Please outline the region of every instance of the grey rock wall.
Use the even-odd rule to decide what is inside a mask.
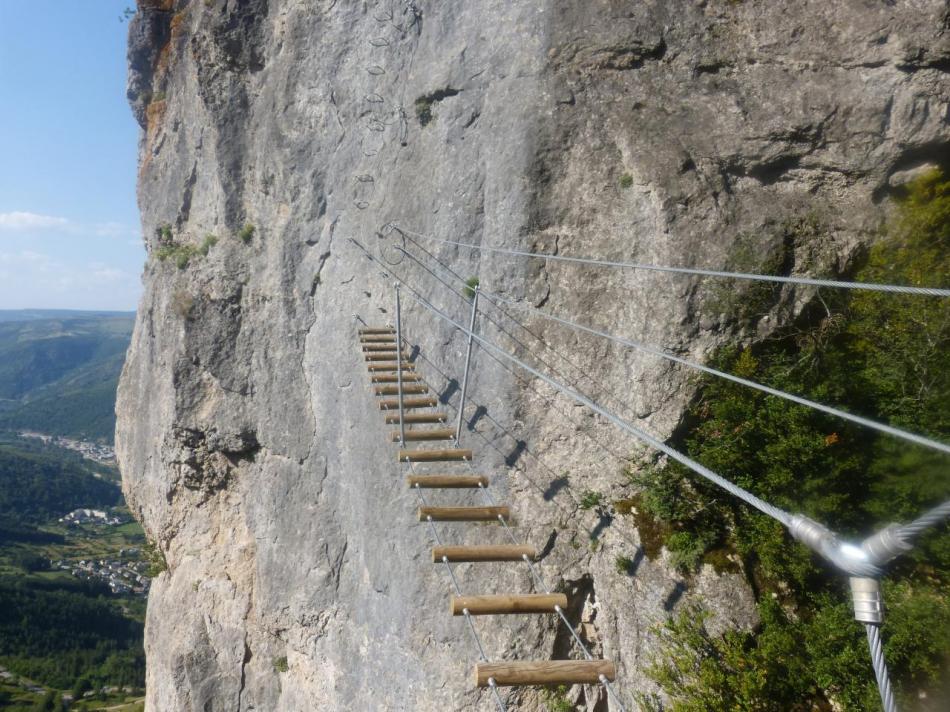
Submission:
[[[169,563],[151,590],[146,628],[148,710],[489,710],[493,702],[470,685],[476,652],[463,622],[445,613],[451,582],[430,563],[428,532],[413,521],[417,500],[405,490],[357,348],[355,315],[374,325],[393,321],[392,277],[381,276],[381,262],[458,320],[468,307],[449,269],[511,299],[700,359],[725,341],[763,334],[793,316],[810,295],[783,291],[764,317],[738,322],[708,284],[669,275],[578,267],[400,239],[387,223],[429,235],[496,246],[668,264],[776,266],[791,273],[840,273],[875,234],[893,182],[923,163],[947,161],[950,50],[944,2],[589,1],[359,2],[339,0],[141,0],[130,30],[129,100],[142,127],[138,197],[150,251],[137,325],[119,391],[117,443],[127,499]],[[631,710],[635,693],[653,691],[642,670],[658,644],[650,629],[690,598],[713,608],[717,626],[754,624],[751,592],[738,574],[678,576],[661,552],[643,550],[633,517],[612,505],[636,491],[625,473],[644,453],[635,442],[518,370],[476,352],[470,407],[477,468],[491,474],[496,497],[514,506],[517,536],[545,550],[540,569],[549,583],[571,593],[572,616],[595,651],[618,662],[618,688]],[[483,334],[663,438],[673,432],[696,386],[687,373],[505,307],[507,315],[486,305]],[[493,659],[576,655],[565,630],[541,618],[478,620],[487,653]],[[405,329],[421,350],[420,370],[442,391],[460,379],[464,340],[406,297]],[[530,589],[525,567],[459,566],[459,584],[470,594]],[[503,542],[494,528],[444,526],[446,540]],[[571,695],[585,711],[615,709],[597,689],[574,689]],[[543,710],[537,690],[506,692],[510,709]],[[584,510],[578,504],[586,491],[602,493],[606,507]],[[394,247],[403,246],[454,288],[449,289]],[[177,266],[209,234],[218,242]],[[634,562],[628,572],[615,570],[618,555]]]

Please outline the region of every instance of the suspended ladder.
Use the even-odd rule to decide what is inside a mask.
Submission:
[[[469,328],[435,305],[403,277],[393,273],[394,262],[384,266],[357,239],[348,239],[380,268],[381,275],[396,280],[396,327],[361,329],[360,337],[381,409],[396,412],[386,416],[386,423],[400,426],[390,439],[399,444],[398,461],[409,465],[408,484],[420,497],[419,521],[427,522],[437,545],[433,550],[433,562],[445,564],[457,594],[451,601],[451,613],[465,616],[482,660],[476,667],[476,685],[491,688],[500,710],[506,709],[496,688],[507,685],[601,683],[618,710],[626,712],[611,685],[616,671],[612,662],[595,659],[564,613],[567,602],[562,594],[552,594],[536,572],[533,548],[519,545],[508,525],[511,510],[492,501],[487,477],[477,474],[472,465],[473,452],[459,447],[473,343],[498,364],[521,371],[600,416],[608,422],[785,526],[792,537],[808,547],[850,580],[854,618],[865,626],[874,671],[884,712],[898,712],[879,635],[884,616],[880,579],[891,561],[910,550],[923,533],[950,520],[950,500],[945,500],[909,523],[888,525],[859,542],[849,542],[821,523],[799,513],[785,511],[732,482],[648,432],[642,424],[635,425],[573,387],[558,380],[475,331],[480,295],[499,313],[510,318],[500,305],[518,308],[533,316],[713,376],[816,410],[903,441],[950,455],[950,444],[687,360],[658,346],[631,340],[539,310],[507,297],[473,288]],[[398,235],[403,244],[391,248],[458,297],[467,283],[418,242],[422,241],[521,258],[576,263],[600,268],[640,270],[704,277],[726,278],[839,289],[863,290],[941,298],[950,297],[949,288],[867,283],[731,272],[537,253],[443,239],[411,231],[389,222],[377,236]],[[465,367],[455,428],[446,427],[447,415],[426,410],[438,404],[408,358],[401,332],[400,286],[430,315],[468,338]],[[552,612],[559,616],[584,654],[585,661],[560,661],[489,663],[471,619],[475,615]],[[544,594],[463,596],[450,564],[460,562],[511,562],[526,561],[536,588]],[[503,527],[512,545],[443,546],[435,522],[496,521]],[[424,500],[423,489],[478,489],[484,494],[488,507],[432,507]],[[470,474],[416,473],[416,463],[460,462]],[[444,449],[409,449],[407,443],[440,442],[453,445]],[[409,248],[410,244],[436,264],[435,270]],[[425,429],[406,429],[418,423],[442,426]],[[440,269],[447,272],[454,285],[436,273]],[[488,319],[504,333],[497,320]]]
[[[499,710],[507,710],[497,688],[518,686],[591,684],[602,685],[620,710],[624,709],[610,683],[616,679],[615,663],[594,657],[565,614],[569,607],[567,595],[549,590],[535,569],[536,549],[518,542],[509,526],[511,507],[497,504],[489,493],[490,478],[474,470],[472,450],[459,447],[473,340],[469,337],[461,395],[455,427],[446,427],[447,415],[434,409],[439,403],[410,361],[401,332],[401,312],[398,284],[396,288],[396,327],[370,327],[359,329],[359,340],[379,409],[385,412],[385,424],[398,426],[387,440],[397,444],[396,463],[409,465],[405,484],[418,494],[420,505],[417,511],[418,522],[427,523],[433,537],[432,562],[445,565],[456,593],[449,600],[450,615],[465,617],[481,658],[474,668],[474,686],[489,689]],[[580,646],[584,660],[489,661],[472,619],[476,615],[557,615]],[[543,592],[464,595],[451,565],[459,563],[506,564],[526,562],[536,587]],[[511,544],[445,545],[434,523],[495,522],[504,530]],[[485,498],[486,506],[436,506],[428,502],[423,491],[479,490]],[[472,328],[477,314],[477,292],[472,300]],[[438,471],[416,471],[419,465],[438,465]],[[453,462],[464,468],[463,473],[448,471]],[[409,443],[431,444],[435,447],[409,446]]]

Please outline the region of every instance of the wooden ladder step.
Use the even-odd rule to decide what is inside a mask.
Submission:
[[[406,441],[423,441],[446,440],[454,440],[455,432],[454,428],[436,428],[438,429],[416,430],[406,431],[405,436]],[[396,432],[391,433],[391,441],[396,442],[400,442],[400,434],[397,430]]]
[[[396,345],[387,343],[362,344],[362,349],[363,353],[385,351],[394,351]]]
[[[446,559],[450,562],[488,562],[523,561],[525,556],[531,559],[535,559],[537,555],[533,547],[527,546],[505,545],[482,545],[478,546],[439,546],[432,549],[433,563],[439,563]]]
[[[395,329],[390,327],[372,328],[362,328],[358,330],[359,336],[372,335],[376,335],[395,334]]]
[[[473,457],[473,451],[470,449],[448,449],[414,450],[400,449],[398,452],[398,462],[435,462],[458,461],[471,461]]]
[[[423,384],[403,384],[402,390],[404,395],[415,394],[424,394],[428,392],[428,387]],[[398,395],[399,390],[397,385],[388,385],[384,386],[377,386],[375,389],[375,395],[382,396]]]
[[[396,361],[396,351],[388,351],[386,352],[374,352],[365,354],[365,359],[367,362],[390,361]],[[409,353],[403,353],[402,358],[403,362],[408,362],[411,356]]]
[[[510,508],[506,506],[478,507],[451,507],[423,506],[418,509],[418,521],[426,521],[430,517],[435,521],[497,521],[499,516],[507,520],[510,516]]]
[[[408,424],[441,423],[447,422],[447,417],[445,413],[404,413],[403,418],[403,423]],[[399,418],[398,413],[394,415],[385,415],[385,424],[399,424]]]
[[[488,687],[490,678],[499,686],[599,684],[602,676],[609,681],[614,681],[616,676],[616,667],[612,661],[604,660],[582,661],[560,660],[558,661],[516,661],[497,663],[478,663],[475,669],[475,681],[477,687]]]
[[[559,593],[555,594],[486,595],[462,596],[451,596],[450,603],[450,610],[452,615],[457,616],[463,615],[466,610],[472,615],[520,614],[541,613],[556,613],[556,606],[566,610],[568,604],[566,595]]]
[[[390,334],[366,335],[360,336],[360,344],[379,343],[395,343],[395,333],[388,333]]]
[[[375,374],[371,376],[372,383],[398,383],[398,376],[395,372],[391,374]],[[414,373],[403,373],[402,374],[402,382],[415,382],[423,380],[418,374]]]
[[[435,397],[427,396],[415,396],[402,399],[402,406],[404,409],[429,407],[437,405],[438,401]],[[381,410],[399,410],[399,398],[394,399],[386,399],[378,401]]]
[[[485,476],[481,475],[411,475],[406,478],[408,487],[431,488],[472,488],[487,487],[489,483],[489,479]]]
[[[398,368],[397,362],[372,362],[367,364],[367,367],[370,372],[396,372]],[[402,371],[409,371],[414,370],[414,366],[412,363],[402,362]]]

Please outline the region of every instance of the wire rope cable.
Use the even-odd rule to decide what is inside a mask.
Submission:
[[[480,296],[493,303],[501,302],[536,315],[541,318],[606,339],[613,342],[722,379],[727,380],[854,423],[909,442],[950,455],[950,445],[925,436],[914,433],[802,397],[677,356],[658,347],[618,336],[547,313],[529,305],[523,304],[495,293],[480,289]],[[396,249],[418,262],[418,258],[397,245]]]
[[[866,632],[874,670],[883,706],[885,712],[898,712],[891,686],[878,624],[865,623]]]
[[[552,379],[518,358],[478,335],[473,333],[473,339],[488,351],[494,352],[545,382],[552,387],[586,406],[623,430],[682,464],[708,480],[786,526],[791,527],[793,519],[792,515],[778,507],[772,505],[714,472],[700,463],[660,441],[660,440],[614,415],[586,396]],[[400,280],[409,290],[414,299],[431,312],[459,330],[465,335],[469,334],[468,330],[429,302],[404,280]]]
[[[772,275],[659,265],[644,263],[616,261],[582,257],[573,257],[488,246],[443,239],[406,229],[394,223],[388,223],[395,229],[412,236],[442,244],[507,255],[598,266],[700,276],[780,283],[841,289],[847,289],[939,297],[950,297],[950,288],[937,288],[822,279],[814,278]]]

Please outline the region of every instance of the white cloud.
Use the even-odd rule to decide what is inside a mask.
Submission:
[[[39,308],[131,309],[137,303],[140,287],[138,275],[119,266],[96,262],[69,264],[44,253],[23,249],[16,251],[0,252],[0,308]]]
[[[69,221],[64,218],[20,211],[0,213],[0,230],[8,230],[19,231],[39,229],[64,228],[70,225]]]

